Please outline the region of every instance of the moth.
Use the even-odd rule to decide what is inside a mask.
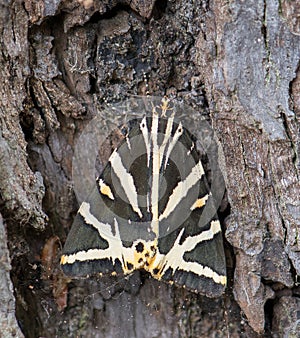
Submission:
[[[208,218],[205,209],[212,208],[214,203],[193,135],[179,122],[175,122],[175,113],[168,99],[164,97],[159,105],[153,105],[151,114],[132,119],[123,130],[124,138],[111,155],[102,173],[97,179],[93,190],[88,198],[81,204],[65,244],[61,258],[61,266],[65,274],[72,276],[88,276],[98,274],[127,275],[138,269],[145,269],[153,278],[183,287],[210,297],[218,297],[223,293],[226,286],[226,267],[221,228],[216,211]]]

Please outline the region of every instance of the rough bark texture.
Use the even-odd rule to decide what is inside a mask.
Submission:
[[[137,0],[9,1],[2,0],[0,6],[0,37],[1,43],[0,66],[1,81],[0,88],[0,210],[5,220],[11,264],[11,278],[15,289],[16,317],[25,337],[256,337],[260,336],[295,337],[299,334],[300,216],[299,194],[300,40],[300,5],[295,1],[258,0],[242,1],[165,1]],[[153,95],[175,96],[206,116],[212,125],[223,150],[221,165],[225,179],[229,204],[222,214],[226,231],[229,285],[223,299],[212,300],[156,282],[139,273],[127,278],[111,278],[70,281],[63,276],[58,265],[60,251],[77,208],[72,181],[72,158],[76,141],[87,123],[106,102],[117,102],[131,95],[143,95],[148,90]],[[1,242],[0,253],[3,272],[0,276],[1,292],[1,327],[7,328],[1,337],[22,337],[12,316],[12,294],[8,280],[9,261],[7,257],[6,230],[0,221]],[[103,117],[103,130],[119,118],[112,113]],[[149,80],[149,90],[145,84],[145,73]]]
[[[6,305],[1,307],[0,320],[1,333],[1,337],[24,337],[17,323],[15,316],[15,301],[13,292],[13,288],[9,273],[11,268],[9,257],[9,253],[7,245],[7,241],[6,232],[1,214],[0,215],[0,250],[1,254],[0,267],[0,278],[1,282],[0,287],[0,295],[1,303]]]

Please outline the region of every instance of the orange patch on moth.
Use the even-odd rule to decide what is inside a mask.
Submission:
[[[67,263],[67,256],[63,255],[62,255],[60,260],[60,264],[63,265]]]
[[[209,195],[208,194],[203,197],[198,199],[197,199],[193,205],[192,204],[191,210],[195,210],[194,209],[203,207],[206,203],[206,202],[208,199]]]
[[[108,197],[112,200],[114,200],[114,197],[110,188],[110,187],[101,180],[99,180],[100,191],[101,193],[102,194]]]

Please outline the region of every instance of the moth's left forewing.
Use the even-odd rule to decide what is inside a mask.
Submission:
[[[139,129],[139,122],[132,120],[128,128],[128,133],[117,149],[112,153],[106,166],[98,179],[94,188],[90,195],[81,205],[76,216],[64,247],[61,262],[62,269],[69,276],[88,276],[98,274],[128,274],[141,265],[138,261],[134,247],[138,243],[137,239],[150,240],[155,236],[151,233],[150,224],[147,220],[148,214],[144,194],[141,190],[145,182],[143,176],[147,175],[147,170],[145,154],[145,145],[141,140]],[[139,175],[134,179],[132,173],[139,169]],[[143,173],[142,168],[146,168]]]

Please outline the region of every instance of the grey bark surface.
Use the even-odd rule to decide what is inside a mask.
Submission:
[[[0,296],[2,307],[1,305],[0,318],[1,336],[9,338],[10,337],[24,337],[17,323],[15,315],[15,300],[13,292],[13,286],[11,281],[9,271],[10,273],[11,267],[9,257],[9,251],[7,245],[7,240],[5,227],[3,221],[1,214],[0,215],[0,250],[1,254],[0,267]]]
[[[0,75],[0,208],[6,227],[0,222],[1,243],[0,254],[2,267],[0,277],[1,291],[0,317],[2,330],[0,337],[22,337],[17,322],[25,337],[247,337],[297,337],[300,331],[299,317],[300,233],[299,177],[300,55],[300,5],[295,1],[256,0],[244,1],[120,1],[116,0],[48,1],[2,1],[0,13]],[[72,173],[72,159],[76,143],[82,130],[100,109],[133,95],[145,95],[148,90],[152,95],[176,97],[190,105],[199,115],[190,117],[195,124],[202,113],[211,124],[222,149],[220,164],[225,178],[228,202],[224,201],[221,218],[226,234],[226,251],[229,281],[227,291],[221,299],[212,300],[153,280],[138,272],[127,278],[106,278],[69,281],[59,269],[59,254],[77,209]],[[118,118],[113,111],[103,117],[103,130],[108,130]],[[9,267],[15,295],[9,285]],[[103,151],[109,153],[114,141]],[[145,74],[148,79],[148,88],[144,82]],[[12,316],[16,307],[16,320]]]

